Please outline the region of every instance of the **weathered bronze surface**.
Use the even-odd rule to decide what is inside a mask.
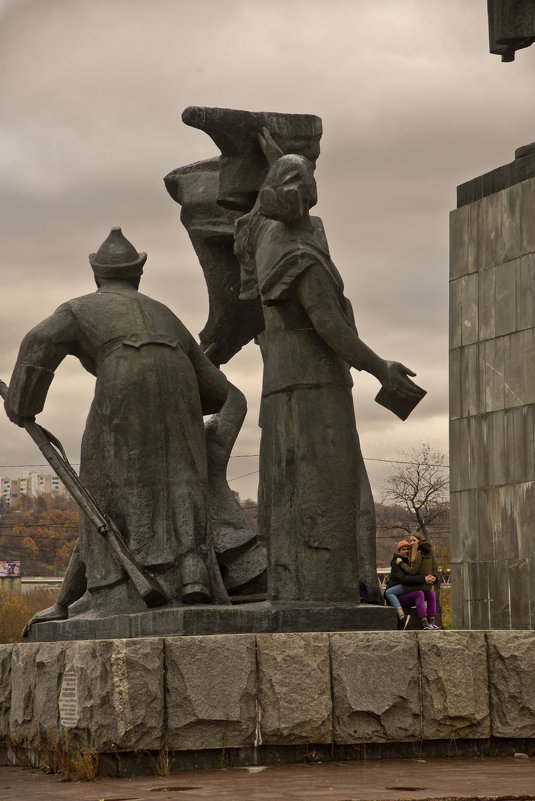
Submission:
[[[66,302],[24,337],[4,405],[11,420],[22,425],[41,411],[56,368],[67,355],[75,355],[89,372],[96,376],[95,394],[83,436],[80,478],[102,510],[116,524],[130,552],[154,575],[173,603],[230,603],[217,561],[223,565],[229,589],[236,591],[262,575],[264,555],[246,518],[226,484],[225,473],[230,451],[245,416],[246,400],[205,355],[182,323],[167,307],[137,291],[146,254],[139,254],[117,227],[90,260],[98,287],[96,292]],[[91,608],[83,613],[99,616],[112,612],[137,611],[146,608],[107,545],[82,510],[79,541],[75,547],[58,603],[38,619],[66,618],[68,609],[88,590],[91,597]],[[205,432],[202,415],[214,413]]]
[[[207,132],[223,152],[218,164],[219,186],[213,180],[215,161],[210,161],[211,188],[193,223],[185,192],[176,189],[209,162],[202,162],[171,173],[165,181],[174,199],[183,204],[182,218],[196,247],[210,287],[218,270],[222,292],[214,292],[214,317],[222,318],[222,307],[240,309],[240,303],[261,303],[262,316],[251,329],[261,349],[264,365],[261,417],[262,436],[260,462],[259,513],[260,536],[266,541],[268,552],[268,598],[273,602],[355,602],[359,596],[359,579],[366,581],[372,601],[380,598],[375,571],[375,523],[372,498],[359,444],[352,400],[350,366],[373,373],[383,385],[378,400],[404,419],[425,393],[410,380],[411,371],[399,363],[382,360],[358,336],[350,304],[344,296],[342,279],[330,257],[321,219],[309,216],[309,209],[316,203],[315,162],[318,156],[322,121],[311,115],[285,115],[193,107],[185,110],[182,120]],[[206,267],[194,236],[215,226],[210,222],[221,218],[221,207],[247,211],[243,217],[232,212],[235,225],[234,252],[241,267],[240,296],[236,301],[236,267],[230,256]],[[227,327],[226,354],[230,357],[246,340]],[[228,237],[231,218],[225,218]],[[225,283],[232,288],[225,296]]]
[[[309,214],[318,199],[314,173],[322,127],[318,117],[191,107],[184,112],[184,121],[207,132],[221,149],[223,156],[176,169],[164,178],[168,192],[182,207],[181,215],[207,279],[211,312],[199,346],[175,315],[165,306],[137,292],[146,254],[139,253],[115,228],[91,260],[98,292],[68,301],[24,338],[5,402],[8,416],[20,425],[41,411],[57,365],[71,353],[98,379],[82,445],[81,479],[104,513],[112,519],[132,555],[160,583],[172,606],[210,604],[192,618],[200,633],[253,630],[294,630],[359,628],[359,579],[366,583],[370,601],[382,601],[375,569],[375,521],[373,500],[359,444],[353,406],[351,367],[372,373],[382,385],[376,400],[404,420],[426,393],[409,378],[415,374],[401,363],[381,359],[360,339],[340,275],[331,259],[322,220]],[[81,530],[57,604],[36,617],[60,637],[80,637],[84,626],[56,622],[65,618],[108,620],[93,636],[132,636],[137,630],[145,635],[182,626],[172,609],[149,613],[102,537],[96,536],[83,512]],[[264,364],[262,395],[258,539],[227,485],[225,468],[245,414],[245,398],[217,368],[253,338],[259,344]],[[268,603],[242,612],[224,612],[230,594],[257,594],[266,578],[266,555],[260,541],[267,544]],[[147,624],[124,625],[125,616],[140,613]]]

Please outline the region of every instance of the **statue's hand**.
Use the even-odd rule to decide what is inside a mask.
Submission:
[[[380,379],[383,386],[387,391],[392,392],[408,399],[420,398],[421,394],[421,389],[408,377],[417,375],[412,371],[399,362],[394,362],[386,361],[384,364],[384,372]]]
[[[27,637],[31,627],[34,623],[57,620],[62,620],[68,618],[68,612],[67,607],[57,602],[54,605],[37,613],[26,623],[22,632],[22,637]]]

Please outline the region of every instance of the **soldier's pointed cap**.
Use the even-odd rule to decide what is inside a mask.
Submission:
[[[113,227],[109,235],[96,252],[89,255],[89,261],[97,278],[133,278],[141,276],[147,256],[144,252],[138,252],[132,244],[123,235],[120,227]]]

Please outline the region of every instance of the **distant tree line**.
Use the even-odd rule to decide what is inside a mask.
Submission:
[[[411,531],[421,531],[433,540],[436,555],[443,566],[449,565],[449,511],[448,472],[444,454],[433,449],[427,442],[403,454],[386,479],[381,500],[375,504],[377,523],[377,565],[384,568],[388,565],[398,541],[408,537]],[[0,504],[0,560],[21,560],[24,575],[45,575],[65,570],[78,534],[78,508],[73,500],[61,495],[43,494],[36,497],[23,495],[14,509]],[[258,513],[257,502],[251,499],[241,500],[236,492],[236,497],[250,520],[256,524]]]
[[[68,497],[52,494],[43,494],[36,497],[22,495],[16,506],[0,509],[0,560],[21,560],[23,574],[47,573],[65,569],[78,534],[78,510],[74,501]]]

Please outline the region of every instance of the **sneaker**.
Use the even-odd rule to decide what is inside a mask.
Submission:
[[[422,623],[421,629],[424,630],[433,630],[433,626],[427,622],[423,624]]]
[[[402,630],[406,630],[408,626],[411,616],[410,614],[404,614],[400,619],[400,623],[399,628]]]
[[[430,629],[435,630],[441,630],[439,626],[434,623],[430,623],[429,626]]]

